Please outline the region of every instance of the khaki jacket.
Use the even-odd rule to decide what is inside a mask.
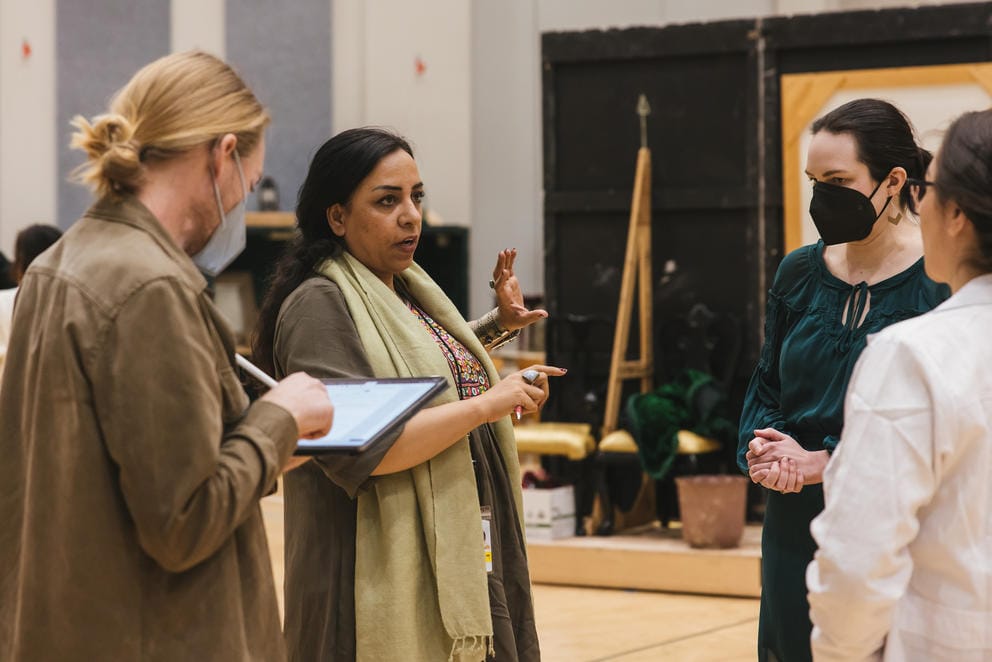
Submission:
[[[233,338],[205,292],[206,281],[146,208],[134,199],[98,202],[57,244],[34,262],[21,285],[0,395],[0,661],[277,661],[285,659],[268,549],[258,500],[274,486],[280,468],[296,446],[297,428],[288,411],[264,401],[251,406],[232,367]]]

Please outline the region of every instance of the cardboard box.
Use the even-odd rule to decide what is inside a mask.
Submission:
[[[575,536],[576,525],[574,486],[563,486],[549,489],[533,488],[523,489],[524,524],[528,540],[553,540]]]

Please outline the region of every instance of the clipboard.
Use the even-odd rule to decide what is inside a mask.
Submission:
[[[294,454],[307,456],[332,453],[341,454],[360,454],[369,448],[377,441],[404,423],[447,387],[447,380],[441,376],[408,378],[322,379],[334,408],[334,419],[330,433],[318,439],[300,439]]]

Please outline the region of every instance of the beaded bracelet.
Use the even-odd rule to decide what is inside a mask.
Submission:
[[[520,330],[509,331],[503,328],[499,325],[498,313],[498,307],[486,313],[481,319],[479,319],[474,330],[487,350],[491,351],[500,347],[517,338],[520,334]]]

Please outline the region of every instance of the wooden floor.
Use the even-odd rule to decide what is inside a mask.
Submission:
[[[534,595],[537,622],[544,662],[642,662],[670,660],[682,662],[729,662],[754,660],[757,629],[758,601],[750,598],[722,598],[653,592],[579,588],[535,584]],[[280,600],[283,574],[283,533],[282,496],[275,495],[262,501]]]

